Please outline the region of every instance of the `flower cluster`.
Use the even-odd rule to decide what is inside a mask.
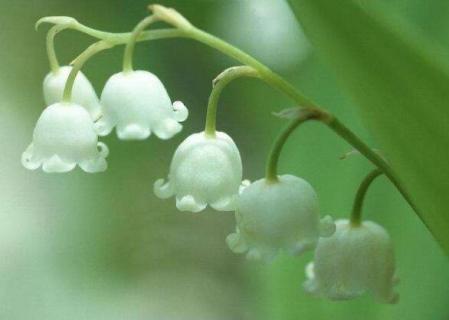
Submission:
[[[262,77],[257,70],[248,66],[229,68],[216,79],[209,101],[205,131],[189,135],[177,148],[172,159],[167,179],[159,179],[154,184],[154,194],[163,200],[175,196],[177,208],[181,211],[201,212],[208,206],[218,211],[235,211],[236,228],[226,239],[227,244],[234,253],[245,253],[247,258],[255,260],[272,261],[281,250],[292,255],[299,255],[308,250],[315,250],[314,262],[309,264],[306,271],[307,279],[303,287],[308,293],[331,299],[350,299],[368,291],[381,302],[395,303],[399,298],[392,288],[397,282],[391,241],[386,231],[379,225],[369,221],[361,221],[360,210],[364,194],[372,180],[382,172],[376,171],[370,175],[359,191],[355,208],[350,220],[333,220],[329,215],[321,218],[318,197],[313,187],[305,179],[289,174],[277,175],[277,163],[281,150],[290,133],[301,123],[318,115],[316,110],[284,113],[293,119],[292,123],[276,142],[269,159],[266,176],[252,183],[243,179],[243,164],[238,147],[230,135],[215,130],[216,110],[220,93],[226,84],[240,76]],[[87,173],[106,171],[109,150],[104,143],[98,141],[99,137],[110,134],[115,127],[118,138],[124,140],[144,140],[154,133],[159,139],[168,140],[181,131],[181,123],[188,118],[188,110],[181,101],[172,102],[164,86],[157,76],[147,71],[132,69],[131,57],[135,42],[143,28],[158,19],[164,18],[178,28],[191,28],[190,23],[172,9],[156,6],[159,16],[150,16],[137,25],[125,50],[124,70],[108,78],[99,100],[88,78],[79,71],[83,63],[98,50],[111,46],[101,41],[87,49],[72,66],[56,67],[44,78],[43,91],[47,106],[36,123],[32,142],[22,156],[22,164],[31,171],[40,167],[46,172],[68,172],[78,166]]]
[[[46,172],[64,172],[71,171],[78,164],[81,169],[91,173],[103,171],[108,167],[105,160],[108,154],[108,149],[104,143],[98,142],[98,136],[104,136],[110,133],[113,127],[117,126],[117,134],[120,139],[129,140],[139,140],[147,138],[152,130],[160,139],[168,139],[172,137],[182,129],[181,122],[187,119],[188,111],[184,104],[178,101],[172,104],[167,92],[161,81],[152,73],[144,71],[135,71],[113,75],[107,82],[99,100],[91,83],[83,73],[78,73],[74,81],[71,101],[63,101],[63,92],[72,67],[64,66],[46,76],[43,85],[44,98],[48,106],[40,116],[33,133],[33,141],[22,156],[22,163],[28,169],[34,170],[40,167]]]

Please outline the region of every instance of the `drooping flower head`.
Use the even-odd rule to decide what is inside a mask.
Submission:
[[[98,142],[98,137],[94,129],[94,124],[88,112],[82,107],[73,103],[56,103],[46,108],[42,113],[37,122],[33,135],[33,141],[22,155],[22,164],[28,169],[33,170],[42,166],[43,171],[48,172],[64,172],[71,171],[78,164],[80,168],[87,172],[98,172],[106,170],[107,164],[105,159],[108,154],[108,149],[105,144]]]
[[[258,180],[242,189],[237,203],[236,214],[237,227],[235,233],[229,235],[226,240],[230,249],[237,253],[247,253],[247,257],[251,259],[261,259],[267,261],[272,260],[281,248],[292,254],[299,254],[308,249],[314,248],[320,236],[328,236],[334,232],[335,227],[330,217],[326,217],[320,222],[318,198],[314,190],[310,184],[301,178],[291,175],[283,175],[278,177],[278,181],[269,181],[265,179]]]
[[[91,83],[83,73],[79,71],[75,79],[72,94],[72,102],[85,108],[90,114],[93,120],[95,120],[99,118],[101,114],[101,109],[99,100],[95,91]],[[72,68],[71,66],[62,66],[64,67],[59,67],[57,71],[48,73],[43,82],[43,92],[45,101],[47,106],[57,103],[62,101],[64,88]]]
[[[102,112],[103,116],[96,124],[96,128],[98,133],[103,136],[109,134],[115,126],[116,127],[118,138],[126,140],[139,140],[146,139],[153,131],[160,139],[168,139],[172,137],[177,133],[181,131],[182,125],[178,123],[187,119],[188,111],[182,102],[177,101],[172,103],[164,86],[160,80],[152,73],[145,71],[124,71],[116,74],[109,78],[103,90],[101,97]]]
[[[392,290],[398,280],[395,275],[395,264],[392,244],[389,235],[383,227],[371,221],[365,221],[356,227],[347,220],[337,220],[336,224],[337,228],[333,236],[320,239],[315,252],[314,262],[309,264],[306,269],[307,280],[304,285],[306,291],[317,296],[324,297],[334,300],[343,300],[356,298],[366,292],[371,293],[378,301],[386,303],[396,303],[400,296]]]
[[[227,211],[235,209],[235,202],[242,179],[242,165],[239,151],[233,140],[226,134],[222,132],[217,132],[213,135],[208,135],[203,132],[193,134],[183,141],[177,149],[172,160],[167,183],[162,179],[157,180],[154,185],[154,193],[161,198],[168,198],[176,195],[176,205],[179,210],[184,211],[199,212],[206,208],[208,204],[216,210]]]

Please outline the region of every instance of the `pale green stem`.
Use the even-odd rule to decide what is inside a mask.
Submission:
[[[206,119],[205,128],[205,132],[207,135],[214,136],[216,131],[216,119],[218,102],[220,98],[222,92],[225,87],[231,82],[236,79],[243,77],[251,77],[258,78],[259,74],[254,68],[247,66],[235,66],[227,69],[221,73],[214,79],[213,84],[213,88],[210,95],[208,103]]]
[[[133,55],[136,42],[139,36],[144,29],[150,25],[158,20],[156,16],[152,15],[145,18],[137,24],[133,31],[129,40],[126,45],[124,53],[123,64],[123,71],[125,72],[133,70]]]
[[[235,59],[241,63],[250,66],[255,69],[263,80],[291,98],[298,106],[321,110],[316,104],[296,90],[294,86],[254,58],[241,50],[222,40],[206,32],[192,26],[184,29],[166,29],[149,31],[145,31],[138,37],[138,41],[180,37],[193,39],[217,50]],[[353,133],[338,120],[335,116],[328,114],[329,116],[325,123],[334,131],[351,145],[358,150],[375,165],[382,170],[398,189],[405,199],[420,217],[422,216],[405,189],[387,163]],[[85,33],[89,35],[109,42],[115,45],[128,43],[132,33],[112,33],[96,30],[78,23],[68,27]]]
[[[365,197],[369,187],[375,179],[383,173],[378,167],[369,173],[364,179],[360,185],[357,191],[353,205],[350,219],[351,225],[356,227],[361,225],[362,218],[361,220],[362,214],[362,210]]]
[[[56,25],[49,29],[49,30],[47,34],[46,43],[47,52],[50,68],[53,73],[55,73],[59,70],[60,66],[57,57],[54,44],[54,39],[57,33],[64,29],[64,27],[57,25]]]
[[[278,182],[278,164],[281,152],[287,140],[293,131],[299,126],[305,122],[309,120],[317,120],[326,121],[328,118],[328,114],[318,109],[310,108],[303,108],[298,112],[298,116],[292,120],[280,134],[277,139],[276,139],[268,156],[266,168],[265,178],[267,182]]]
[[[93,56],[99,52],[114,46],[106,41],[98,41],[90,46],[74,60],[72,69],[69,75],[64,88],[63,97],[63,102],[71,102],[72,96],[72,92],[75,80],[78,73],[86,62]]]

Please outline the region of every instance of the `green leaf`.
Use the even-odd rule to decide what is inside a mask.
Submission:
[[[400,180],[405,186],[419,210],[420,217],[447,253],[449,253],[449,165],[449,67],[435,54],[436,50],[432,46],[398,18],[386,13],[378,4],[372,3],[365,9],[352,0],[333,1],[325,0],[288,0],[301,23],[306,33],[318,52],[334,71],[346,90],[359,109],[367,127],[378,142]]]

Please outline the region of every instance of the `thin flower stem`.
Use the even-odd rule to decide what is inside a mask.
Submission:
[[[64,29],[65,28],[58,25],[56,25],[49,29],[49,30],[47,34],[46,43],[47,53],[51,72],[55,73],[59,70],[60,66],[57,57],[54,44],[54,39],[57,33]]]
[[[267,161],[265,178],[267,182],[274,183],[278,181],[278,164],[281,152],[286,142],[293,131],[299,126],[305,122],[309,120],[319,120],[325,122],[328,118],[328,114],[319,109],[311,108],[298,108],[298,112],[296,117],[288,124],[275,141],[269,154]]]
[[[63,102],[71,102],[72,96],[72,92],[75,80],[77,75],[79,71],[87,61],[93,56],[99,52],[108,49],[114,46],[106,41],[98,41],[90,46],[73,61],[73,66],[66,83],[64,88],[63,97]]]
[[[243,77],[252,77],[256,78],[260,77],[258,72],[254,68],[247,66],[235,66],[237,67],[232,67],[225,70],[216,77],[213,82],[213,88],[210,95],[208,103],[206,119],[205,128],[205,132],[207,135],[214,136],[216,131],[216,119],[218,102],[220,98],[222,92],[225,87],[231,82],[236,79]]]
[[[253,67],[259,74],[261,79],[291,98],[298,105],[305,108],[311,108],[326,113],[313,102],[298,91],[294,86],[260,62],[243,51],[220,39],[208,33],[193,26],[182,28],[182,24],[176,28],[163,29],[147,31],[142,32],[136,41],[142,41],[169,38],[189,38],[200,42],[223,53],[224,54],[235,59],[241,63]],[[382,170],[397,188],[409,204],[420,217],[422,216],[420,212],[407,192],[387,163],[362,141],[351,131],[340,122],[335,116],[329,114],[325,122],[330,128],[362,154],[375,165]],[[104,40],[114,45],[125,44],[129,41],[132,33],[112,33],[96,30],[76,22],[68,27],[87,34],[93,37]],[[47,18],[45,22],[50,22]]]
[[[381,169],[377,168],[369,173],[364,179],[360,185],[357,191],[353,205],[350,219],[351,225],[355,227],[360,226],[361,222],[362,212],[363,205],[366,194],[372,182],[379,176],[384,173]]]
[[[152,15],[145,18],[137,24],[133,31],[129,40],[126,45],[124,53],[123,64],[123,71],[125,72],[133,70],[133,55],[136,42],[139,36],[144,29],[159,19],[156,16]]]

